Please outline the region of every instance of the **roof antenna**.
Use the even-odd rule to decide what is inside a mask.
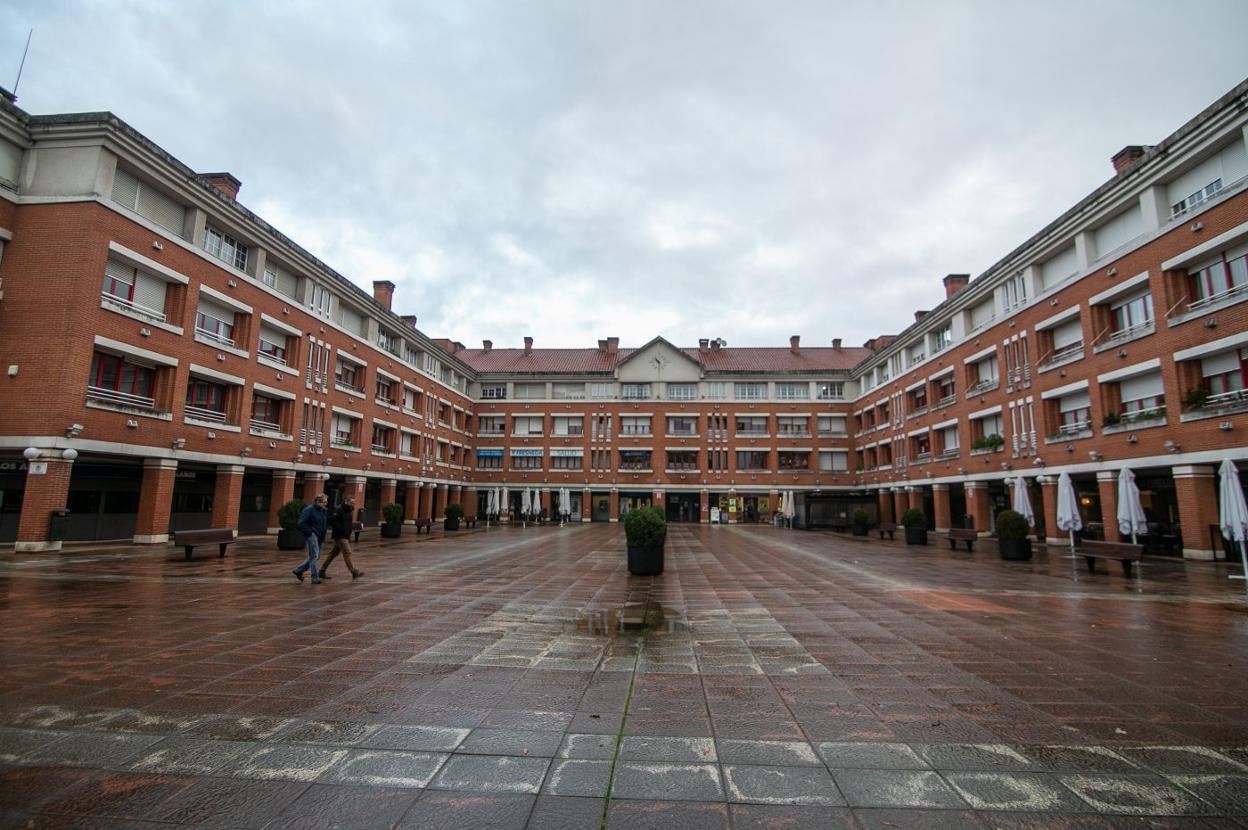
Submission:
[[[24,67],[33,33],[33,27],[28,31],[28,36],[19,67],[17,75],[12,91],[15,101],[17,95],[18,87]]]

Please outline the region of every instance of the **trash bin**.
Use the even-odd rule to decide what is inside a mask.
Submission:
[[[63,541],[66,535],[70,513],[69,509],[58,509],[51,512],[49,527],[49,541]]]

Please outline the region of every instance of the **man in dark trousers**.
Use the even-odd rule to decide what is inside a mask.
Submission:
[[[354,579],[363,576],[363,572],[355,568],[352,562],[350,536],[354,529],[355,513],[354,497],[348,494],[329,517],[329,526],[333,536],[334,546],[320,569],[320,579],[332,579],[326,572],[333,560],[341,553],[345,564]]]
[[[304,535],[308,551],[307,559],[291,572],[302,583],[305,573],[310,570],[313,584],[319,584],[320,580],[317,565],[321,546],[324,542],[327,521],[326,512],[327,498],[323,493],[314,497],[313,504],[309,505],[300,513],[298,527]]]

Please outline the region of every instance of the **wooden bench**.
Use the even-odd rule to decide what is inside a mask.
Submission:
[[[878,525],[877,530],[879,534],[879,538],[883,539],[885,533],[887,533],[890,540],[894,540],[894,534],[898,527],[895,523],[883,523],[883,522]]]
[[[978,531],[974,529],[967,529],[951,528],[948,532],[948,538],[951,548],[956,550],[957,542],[965,542],[968,552],[973,551],[973,546],[978,537]]]
[[[475,528],[477,521],[477,517],[473,517],[469,518],[466,518],[462,520],[463,525],[467,528]]]
[[[1089,540],[1081,540],[1079,544],[1078,553],[1084,557],[1087,563],[1089,572],[1096,573],[1094,563],[1096,559],[1118,560],[1122,563],[1125,576],[1132,576],[1132,563],[1141,561],[1143,557],[1143,545],[1118,542],[1109,542]]]
[[[358,543],[360,534],[364,529],[364,523],[357,521],[353,523],[352,531],[354,543]]]
[[[433,523],[432,519],[426,518],[419,518],[414,521],[417,536],[422,532],[422,531],[431,535],[431,531]]]
[[[227,546],[235,541],[234,530],[229,528],[210,529],[179,531],[174,531],[174,545],[184,547],[185,560],[191,560],[194,547],[207,544],[219,544],[219,558],[225,557]]]

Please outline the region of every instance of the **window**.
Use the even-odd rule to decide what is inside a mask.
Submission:
[[[670,471],[687,472],[697,471],[699,468],[697,450],[667,450],[667,456],[666,469]]]
[[[375,398],[380,401],[393,405],[395,402],[394,398],[395,382],[388,378],[378,374],[375,383]]]
[[[781,400],[806,400],[809,396],[809,384],[805,383],[795,383],[783,382],[777,384],[777,397]]]
[[[130,303],[133,299],[136,269],[129,267],[110,259],[107,265],[103,287],[103,295]]]
[[[930,333],[929,337],[930,343],[930,350],[932,354],[942,351],[952,344],[952,324],[946,324],[945,326]]]
[[[165,308],[168,283],[164,280],[111,257],[107,262],[101,294],[103,307],[145,320],[162,322],[166,320]]]
[[[810,469],[810,453],[807,451],[781,450],[778,453],[778,466],[780,470],[806,470]]]
[[[620,470],[651,471],[651,451],[647,450],[620,450]]]
[[[155,371],[151,368],[130,362],[123,357],[96,351],[93,355],[87,396],[120,404],[148,409],[154,408],[153,392]]]
[[[580,471],[583,467],[583,453],[580,449],[572,450],[564,448],[552,448],[551,453],[551,468],[555,470],[573,470]]]
[[[969,365],[969,373],[968,382],[971,387],[968,391],[968,395],[989,391],[996,388],[999,384],[998,365],[998,360],[995,353],[979,360]]]
[[[1025,304],[1027,299],[1026,282],[1024,275],[1020,273],[1009,278],[1000,288],[1001,303],[1003,312],[1007,313]]]
[[[1248,356],[1245,349],[1226,351],[1201,359],[1201,373],[1208,404],[1215,405],[1243,399],[1245,392],[1245,378],[1248,373]]]
[[[273,432],[281,432],[280,424],[281,400],[256,393],[253,395],[250,427],[254,430]]]
[[[1003,445],[1003,420],[1000,412],[990,415],[982,416],[971,421],[973,435],[975,439],[974,449],[994,448]],[[1000,445],[993,439],[1001,439]]]
[[[112,200],[148,219],[177,236],[183,236],[185,220],[185,208],[167,195],[143,182],[126,170],[118,168],[115,173],[113,185],[110,196]]]
[[[734,384],[734,398],[738,400],[758,400],[765,399],[767,394],[767,384],[764,382],[752,382],[750,383],[738,382]]]
[[[768,433],[767,416],[737,416],[735,419],[735,431],[737,435],[746,436],[766,436]]]
[[[481,386],[481,398],[489,400],[502,400],[507,398],[507,389],[506,384],[492,384]]]
[[[953,403],[956,399],[956,384],[953,373],[950,373],[933,381],[935,387],[937,402],[937,407],[947,406]]]
[[[777,422],[778,436],[805,436],[809,435],[809,419],[805,416],[778,416]]]
[[[622,398],[625,400],[646,400],[650,399],[651,393],[651,385],[648,383],[626,383],[622,385]]]
[[[185,405],[185,412],[187,416],[195,419],[224,423],[226,419],[225,411],[226,387],[221,384],[196,378],[192,378],[188,383]]]
[[[205,251],[229,265],[239,270],[246,270],[248,251],[246,246],[232,237],[212,227],[205,228],[204,245]]]
[[[363,393],[364,367],[339,357],[335,369],[335,385],[339,390],[359,393]]]
[[[844,382],[821,381],[816,384],[817,394],[818,400],[842,400],[844,397]]]
[[[1111,341],[1117,342],[1151,331],[1153,326],[1153,305],[1151,293],[1146,291],[1119,301],[1110,306],[1112,325]]]
[[[819,451],[819,472],[848,472],[848,451]]]
[[[546,396],[546,383],[515,383],[513,390],[515,399],[544,399]]]
[[[669,416],[667,419],[666,434],[676,436],[691,436],[696,435],[697,429],[697,420],[696,416]]]
[[[844,437],[847,433],[847,420],[846,416],[827,415],[818,416],[818,428],[820,437]]]
[[[483,415],[478,418],[478,434],[485,435],[502,435],[504,431],[505,416],[499,415]]]
[[[968,330],[973,331],[986,327],[996,319],[996,311],[994,302],[991,298],[980,303],[972,308],[969,313]]]
[[[1048,332],[1051,341],[1048,355],[1043,365],[1054,365],[1075,360],[1082,356],[1084,351],[1083,342],[1082,320],[1077,316],[1054,327]]]
[[[1219,177],[1203,187],[1199,188],[1184,198],[1171,205],[1172,218],[1177,217],[1216,195],[1222,188],[1222,181]]]
[[[1188,276],[1189,308],[1197,308],[1228,296],[1242,292],[1248,285],[1248,247],[1189,271]]]
[[[667,392],[669,400],[682,401],[691,401],[696,399],[697,383],[669,383],[667,386]]]
[[[478,449],[476,452],[476,465],[478,469],[489,470],[501,470],[503,465],[503,451],[500,449]]]
[[[287,366],[287,335],[261,324],[258,342],[258,356],[264,358],[270,362],[279,364],[283,366]]]
[[[552,398],[559,400],[580,400],[585,398],[585,383],[573,383],[561,382],[552,384]]]
[[[957,425],[953,425],[942,428],[937,434],[940,445],[940,450],[938,458],[949,458],[954,457],[960,454],[960,439]]]
[[[727,398],[727,382],[707,382],[705,385],[707,399],[720,400]]]
[[[1119,384],[1119,393],[1121,401],[1121,415],[1126,418],[1142,418],[1161,414],[1165,407],[1164,389],[1161,375],[1159,371],[1147,373],[1124,379]]]
[[[621,416],[620,435],[647,436],[651,434],[651,416]]]
[[[340,413],[334,413],[331,422],[331,446],[356,448],[355,440],[357,419]]]
[[[393,443],[395,430],[389,427],[374,423],[372,429],[371,448],[374,453],[394,454],[394,450]]]
[[[738,470],[742,470],[765,471],[769,469],[769,453],[764,450],[740,450],[736,452],[736,466]]]
[[[538,470],[542,469],[543,450],[535,448],[511,448],[510,466],[512,470]]]
[[[513,419],[513,435],[518,436],[524,436],[528,435],[539,436],[543,434],[544,420],[544,416],[515,416]]]
[[[553,435],[558,436],[579,436],[583,435],[583,420],[581,416],[555,416],[553,419]]]
[[[914,389],[907,393],[908,398],[907,405],[908,410],[911,415],[917,415],[927,411],[928,407],[927,390],[925,384]]]
[[[440,362],[432,354],[426,353],[424,371],[428,374],[434,377],[437,377],[440,371],[441,366]]]
[[[1062,397],[1058,401],[1058,414],[1059,432],[1063,434],[1079,433],[1091,428],[1090,395],[1085,389]]]
[[[414,414],[418,412],[419,408],[419,398],[421,394],[419,391],[404,384],[403,393],[403,408]]]
[[[312,313],[325,319],[329,319],[331,315],[331,307],[333,296],[326,287],[313,283],[311,287],[309,302],[309,308]]]
[[[276,288],[278,280],[277,272],[271,268],[266,266],[262,276],[262,280],[265,285],[272,288]]]
[[[591,397],[595,399],[610,399],[614,398],[614,383],[591,383]]]
[[[196,335],[218,344],[232,347],[236,344],[233,338],[235,325],[235,315],[233,311],[223,306],[201,297],[196,314]]]
[[[400,341],[397,335],[383,329],[378,332],[378,346],[382,349],[395,355],[399,355],[399,345]]]

